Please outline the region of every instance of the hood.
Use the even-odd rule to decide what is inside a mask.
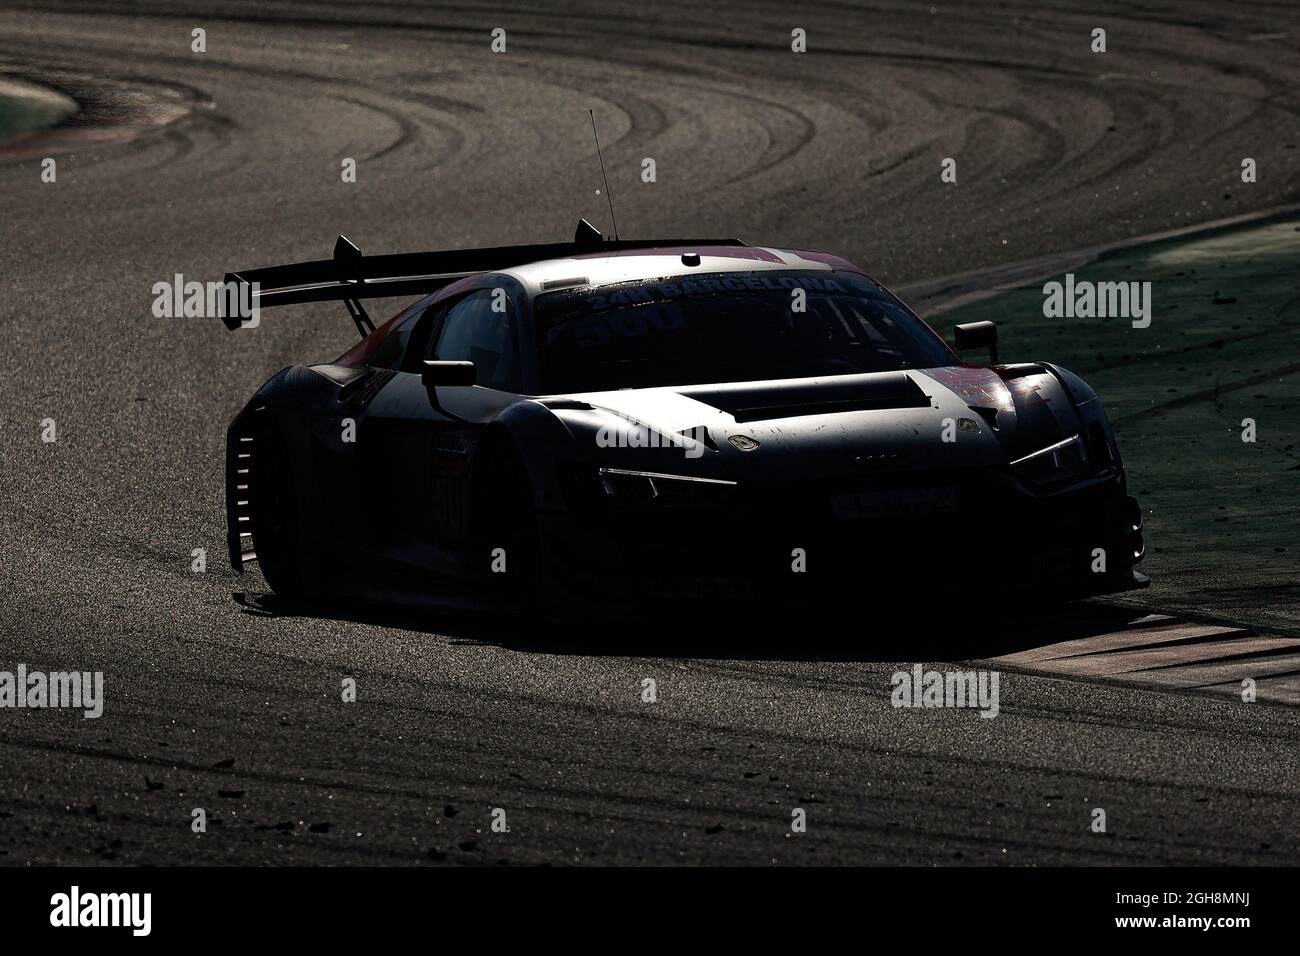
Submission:
[[[1010,381],[988,369],[958,367],[767,381],[579,393],[542,400],[582,444],[591,443],[598,463],[614,467],[738,480],[772,481],[836,476],[881,470],[931,470],[996,466],[1068,436],[1072,406],[1056,378],[1040,366],[1014,367]]]

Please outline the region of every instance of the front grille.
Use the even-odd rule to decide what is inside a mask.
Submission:
[[[710,509],[657,508],[649,504],[599,510],[587,528],[610,537],[622,559],[622,568],[644,582],[685,577],[714,581],[725,579],[757,582],[756,593],[799,589],[814,582],[852,588],[896,578],[936,581],[951,573],[1020,581],[1089,577],[1093,548],[1102,547],[1118,563],[1116,526],[1112,516],[1122,493],[1116,481],[1102,482],[1055,496],[1032,495],[1002,471],[983,469],[929,473],[858,475],[798,482],[742,483],[729,503]],[[934,497],[949,509],[898,515],[837,516],[830,502],[834,495],[925,489],[953,489],[953,495]],[[796,547],[807,555],[807,574],[791,574]]]

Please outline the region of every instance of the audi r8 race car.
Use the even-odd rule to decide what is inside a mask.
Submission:
[[[273,591],[453,608],[571,609],[658,599],[786,603],[827,596],[897,598],[909,587],[938,597],[954,573],[996,595],[1082,596],[1142,587],[1143,525],[1100,399],[1080,377],[1049,363],[998,364],[993,322],[956,327],[958,349],[990,349],[989,367],[964,359],[885,287],[848,261],[825,253],[750,246],[736,240],[609,241],[584,220],[573,243],[366,257],[340,236],[333,259],[229,274],[257,306],[343,300],[363,339],[333,362],[285,367],[259,388],[228,429],[226,484],[229,555],[236,570],[255,559]],[[362,300],[408,293],[423,296],[376,329]]]

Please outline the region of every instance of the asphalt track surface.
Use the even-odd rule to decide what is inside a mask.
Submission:
[[[1300,860],[1300,713],[1290,707],[1018,668],[1003,674],[1000,714],[891,708],[889,676],[901,666],[1022,654],[1078,631],[1129,627],[1138,613],[1077,606],[1065,618],[993,619],[980,581],[922,580],[901,621],[880,619],[884,596],[766,626],[751,622],[698,634],[680,608],[656,607],[588,634],[281,607],[256,574],[235,576],[223,558],[222,451],[225,424],[255,387],[286,363],[332,358],[352,341],[341,307],[301,307],[268,314],[256,332],[229,334],[214,322],[151,318],[154,282],[325,255],[340,232],[371,252],[567,239],[579,215],[606,225],[586,110],[596,110],[623,236],[713,234],[842,252],[898,285],[1294,203],[1300,183],[1300,17],[1294,4],[939,5],[759,4],[738,8],[608,2],[547,4],[546,11],[418,4],[206,4],[50,4],[0,4],[0,69],[80,93],[90,114],[55,137],[0,154],[0,326],[3,330],[0,666],[105,671],[106,715],[0,710],[0,861],[168,863],[1294,863]],[[40,183],[38,158],[58,156],[58,183]],[[943,157],[958,158],[958,186],[939,183]],[[1089,53],[1093,27],[1107,28],[1109,53]],[[1257,159],[1259,183],[1240,183],[1242,157]],[[793,28],[807,29],[809,53],[789,52]],[[492,28],[507,29],[507,53],[489,52]],[[794,807],[808,811],[808,833],[790,834]],[[340,702],[342,678],[357,679],[358,702]],[[207,548],[208,572],[190,572],[192,549]],[[657,183],[640,182],[641,158],[656,159]],[[193,28],[206,28],[208,53],[190,52]],[[509,834],[489,830],[495,807],[506,809]],[[345,157],[358,160],[358,182],[339,181]],[[656,679],[658,703],[641,702],[645,677]],[[44,418],[56,420],[57,442],[39,441]],[[1107,810],[1107,833],[1089,829],[1096,807]],[[210,826],[193,834],[191,812],[202,807]]]

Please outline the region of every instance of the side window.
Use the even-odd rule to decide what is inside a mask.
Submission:
[[[402,364],[402,360],[412,333],[425,310],[415,310],[392,327],[371,357],[369,364],[375,368],[398,370]]]
[[[476,365],[477,385],[507,391],[517,388],[517,361],[510,311],[497,312],[492,309],[493,291],[485,289],[473,292],[452,306],[445,315],[430,357],[446,361],[472,361]]]

